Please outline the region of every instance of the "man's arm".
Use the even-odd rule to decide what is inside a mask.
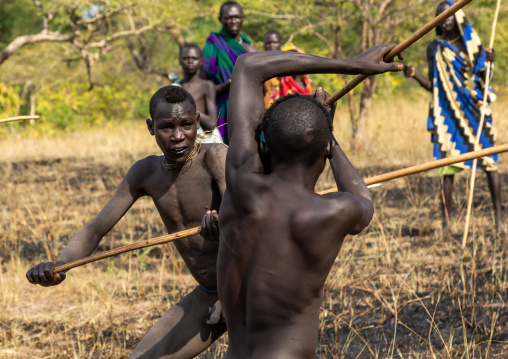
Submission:
[[[205,96],[205,100],[206,114],[201,113],[200,118],[200,123],[204,130],[212,130],[216,126],[217,120],[217,116],[215,100],[216,96],[214,87],[213,82],[209,81],[204,85]]]
[[[303,74],[326,73],[361,74],[371,75],[391,71],[402,71],[402,65],[397,63],[385,63],[382,58],[396,45],[392,44],[374,47],[352,59],[334,59],[324,58],[312,55],[279,51],[268,51],[245,54],[239,57],[235,66],[233,74],[228,112],[228,128],[230,143],[230,148],[228,152],[227,171],[229,184],[229,174],[234,175],[234,170],[247,165],[250,172],[264,173],[258,154],[258,146],[254,136],[256,129],[262,120],[264,110],[263,83],[273,77]]]
[[[434,53],[436,42],[434,41],[428,45],[426,53],[427,58],[428,70],[428,79],[416,72],[415,67],[410,64],[404,65],[404,75],[407,77],[413,77],[426,91],[432,92],[432,88],[434,67]]]
[[[225,171],[225,164],[227,152],[227,148],[225,146],[217,144],[212,146],[207,152],[204,157],[205,166],[213,181],[217,185],[222,199],[226,190]],[[201,227],[202,229],[200,234],[207,240],[212,240],[217,241],[219,238],[218,213],[214,209],[206,213],[203,219]]]
[[[374,213],[374,207],[372,201],[371,194],[365,183],[354,167],[344,153],[336,140],[332,135],[333,139],[332,152],[332,157],[330,160],[331,167],[336,183],[337,187],[340,191],[349,193],[360,203],[360,210],[355,213],[356,220],[350,233],[351,234],[359,234],[370,222]]]
[[[30,269],[26,274],[28,281],[33,284],[39,284],[45,286],[50,286],[60,284],[65,278],[65,273],[60,273],[53,275],[53,267],[63,264],[88,256],[97,248],[101,240],[122,217],[132,205],[142,194],[139,190],[139,185],[143,179],[143,167],[142,160],[133,165],[119,186],[116,192],[93,221],[88,224],[75,234],[55,262],[44,262],[37,265]]]
[[[204,157],[205,166],[213,181],[217,186],[219,190],[222,198],[226,189],[225,172],[225,167],[226,157],[228,152],[227,147],[221,144],[216,144],[209,148]]]
[[[342,209],[346,203],[347,208],[343,213],[350,218],[344,222],[352,225],[346,234],[358,234],[369,224],[373,216],[374,210],[370,192],[362,178],[349,160],[332,134],[332,143],[330,163],[337,187],[339,191],[348,193],[354,197],[351,202],[347,203],[342,195],[338,204]],[[330,95],[321,88],[318,88],[315,93],[310,94],[310,96],[315,96],[316,100],[322,103],[327,107],[326,102]],[[338,198],[337,192],[324,195],[333,198]],[[334,104],[330,109],[333,119],[335,111]]]

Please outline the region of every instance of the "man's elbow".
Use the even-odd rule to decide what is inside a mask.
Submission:
[[[366,203],[362,203],[362,210],[361,217],[356,225],[351,232],[351,235],[355,235],[361,233],[370,223],[373,217],[374,211],[373,203],[370,201]]]
[[[234,72],[238,72],[243,75],[247,75],[252,76],[257,74],[263,67],[260,60],[260,54],[263,54],[258,52],[248,53],[243,54],[238,57],[234,68]]]
[[[87,225],[82,229],[83,233],[83,239],[84,237],[89,244],[89,245],[94,247],[94,248],[98,247],[99,244],[102,239],[107,233],[108,231],[102,228],[93,221]]]
[[[250,69],[255,65],[255,61],[252,60],[252,55],[254,54],[248,53],[239,56],[235,64],[234,70],[241,70]]]

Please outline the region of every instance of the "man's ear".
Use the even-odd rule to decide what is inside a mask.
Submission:
[[[154,126],[153,121],[147,118],[146,121],[148,130],[153,137],[154,134],[154,128],[153,128]]]
[[[201,115],[199,111],[196,111],[196,120],[198,128],[199,128],[200,124],[200,115]]]
[[[333,157],[333,153],[334,141],[332,140],[330,140],[325,151],[325,158],[330,159],[334,158]]]

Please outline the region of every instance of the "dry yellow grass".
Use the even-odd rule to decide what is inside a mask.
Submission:
[[[0,287],[0,358],[125,358],[156,319],[196,284],[171,245],[131,253],[72,270],[60,287],[45,288],[29,285],[24,276],[29,266],[41,260],[54,259],[73,234],[96,214],[111,195],[127,170],[136,159],[159,152],[144,123],[121,124],[82,133],[50,138],[13,137],[0,142],[0,200],[0,254],[2,273]],[[373,190],[376,213],[371,225],[361,235],[347,239],[326,283],[321,311],[318,356],[324,358],[465,358],[508,357],[508,240],[497,236],[493,230],[492,206],[483,174],[479,173],[474,205],[474,218],[468,247],[463,252],[460,244],[465,208],[467,173],[460,174],[456,180],[454,236],[446,239],[440,238],[439,178],[432,172],[394,181]],[[364,175],[374,175],[397,168],[431,160],[431,148],[425,128],[427,106],[425,98],[408,101],[375,103],[367,137],[370,144],[366,152],[350,157]],[[151,201],[142,198],[101,243],[101,250],[162,234],[163,226]],[[500,99],[493,110],[499,133],[498,143],[508,142],[507,108]],[[338,118],[336,132],[347,152],[348,124],[346,118]],[[200,357],[221,358],[227,342],[224,338]],[[318,184],[319,189],[331,187],[331,174],[327,171]],[[501,157],[501,173],[506,172],[506,155]],[[503,194],[508,187],[508,177],[503,174]]]

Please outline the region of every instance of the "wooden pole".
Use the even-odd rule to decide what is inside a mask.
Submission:
[[[471,152],[457,156],[442,159],[398,170],[366,179],[365,182],[367,185],[371,185],[380,183],[406,176],[418,173],[453,164],[467,161],[503,152],[508,152],[508,144],[498,146]],[[320,194],[324,194],[338,191],[337,188],[334,188],[318,192]]]
[[[107,251],[99,253],[75,261],[53,268],[53,274],[66,271],[79,266],[100,260],[119,254],[155,245],[162,244],[200,234],[201,227],[195,227],[190,229],[142,241],[123,246]]]
[[[480,121],[475,142],[475,150],[478,150],[482,131],[483,129],[484,120],[488,102],[487,97],[489,95],[491,66],[491,62],[488,62],[486,70],[485,85],[484,91],[483,98]],[[477,159],[473,159],[473,165],[471,175],[470,188],[467,208],[463,238],[462,243],[462,248],[465,248],[468,234],[470,218],[472,206],[473,197],[475,185],[475,178],[477,166]],[[490,49],[493,49],[493,46],[497,22],[500,9],[500,0],[497,0],[497,5],[494,18],[489,46]]]
[[[8,118],[2,119],[0,119],[0,123],[4,123],[16,121],[25,120],[35,120],[40,118],[40,116],[36,115],[34,116],[20,116]]]
[[[398,55],[431,31],[443,22],[450,16],[454,14],[468,4],[474,0],[460,0],[442,13],[433,19],[389,52],[384,58],[385,62],[390,62]],[[329,105],[334,103],[345,95],[362,82],[369,76],[366,75],[359,75],[351,81],[343,88],[329,98],[326,102]]]
[[[155,245],[162,244],[200,234],[201,227],[195,227],[183,231],[154,238],[123,246],[74,261],[68,263],[54,268],[53,273],[63,272],[82,265],[93,262],[119,254]],[[366,185],[372,185],[388,181],[393,179],[418,173],[440,167],[469,160],[476,158],[503,152],[508,152],[508,144],[491,148],[472,152],[458,156],[443,159],[391,172],[381,175],[372,177],[365,180]],[[337,188],[326,190],[317,193],[324,194],[337,191]]]

